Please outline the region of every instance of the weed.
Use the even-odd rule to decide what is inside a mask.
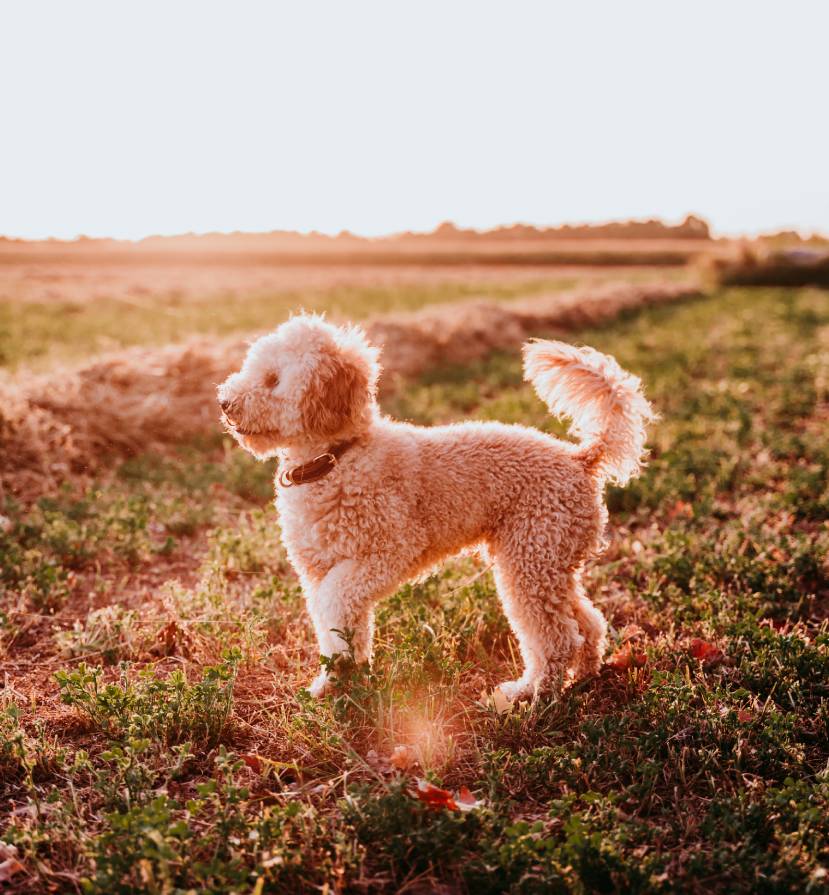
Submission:
[[[76,670],[56,672],[62,703],[79,708],[99,730],[117,739],[128,737],[150,738],[166,745],[188,742],[211,746],[218,742],[232,710],[233,691],[240,655],[237,651],[224,655],[222,664],[205,668],[201,680],[191,684],[182,670],[176,669],[165,678],[160,677],[152,667],[141,670],[135,682],[129,680],[126,666],[122,665],[120,679],[118,683],[104,683],[102,667],[91,668],[82,662]]]

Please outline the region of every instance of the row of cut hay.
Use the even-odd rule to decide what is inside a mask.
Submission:
[[[57,488],[62,482],[96,475],[109,461],[159,449],[219,430],[214,387],[242,362],[248,340],[201,340],[154,349],[133,349],[99,358],[84,367],[0,383],[0,499],[11,497],[24,502]],[[585,292],[557,294],[507,302],[470,301],[428,309],[411,314],[375,318],[364,325],[371,339],[384,347],[384,388],[438,366],[467,363],[494,351],[515,349],[530,335],[556,330],[564,331],[610,319],[628,310],[679,300],[697,294],[694,287],[673,284],[640,286],[621,284]]]
[[[581,290],[502,302],[472,300],[430,308],[407,314],[376,318],[368,322],[366,329],[371,339],[384,347],[383,354],[386,387],[392,386],[396,380],[415,377],[429,370],[443,366],[468,364],[498,350],[517,350],[528,337],[556,331],[565,332],[610,320],[628,311],[698,296],[700,290],[694,285],[672,283],[641,285],[618,283]]]

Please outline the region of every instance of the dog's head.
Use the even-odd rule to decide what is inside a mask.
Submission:
[[[379,351],[368,343],[362,331],[356,327],[337,327],[314,315],[298,315],[252,344],[239,372],[230,375],[217,389],[225,427],[242,446],[259,458],[271,457],[278,448],[332,443],[354,437],[368,425],[376,409],[376,387],[380,369],[378,361]]]

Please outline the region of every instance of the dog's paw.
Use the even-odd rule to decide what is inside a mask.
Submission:
[[[309,693],[315,698],[320,698],[330,691],[332,686],[332,680],[327,670],[323,668],[311,683],[308,688]]]

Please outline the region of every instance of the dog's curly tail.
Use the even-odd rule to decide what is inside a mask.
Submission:
[[[572,432],[584,443],[578,455],[586,467],[603,481],[610,480],[622,485],[639,473],[647,453],[644,446],[647,424],[657,417],[642,391],[640,379],[621,368],[615,359],[586,346],[579,348],[562,342],[537,340],[526,344],[523,351],[525,379],[530,382],[554,415],[572,418]]]

